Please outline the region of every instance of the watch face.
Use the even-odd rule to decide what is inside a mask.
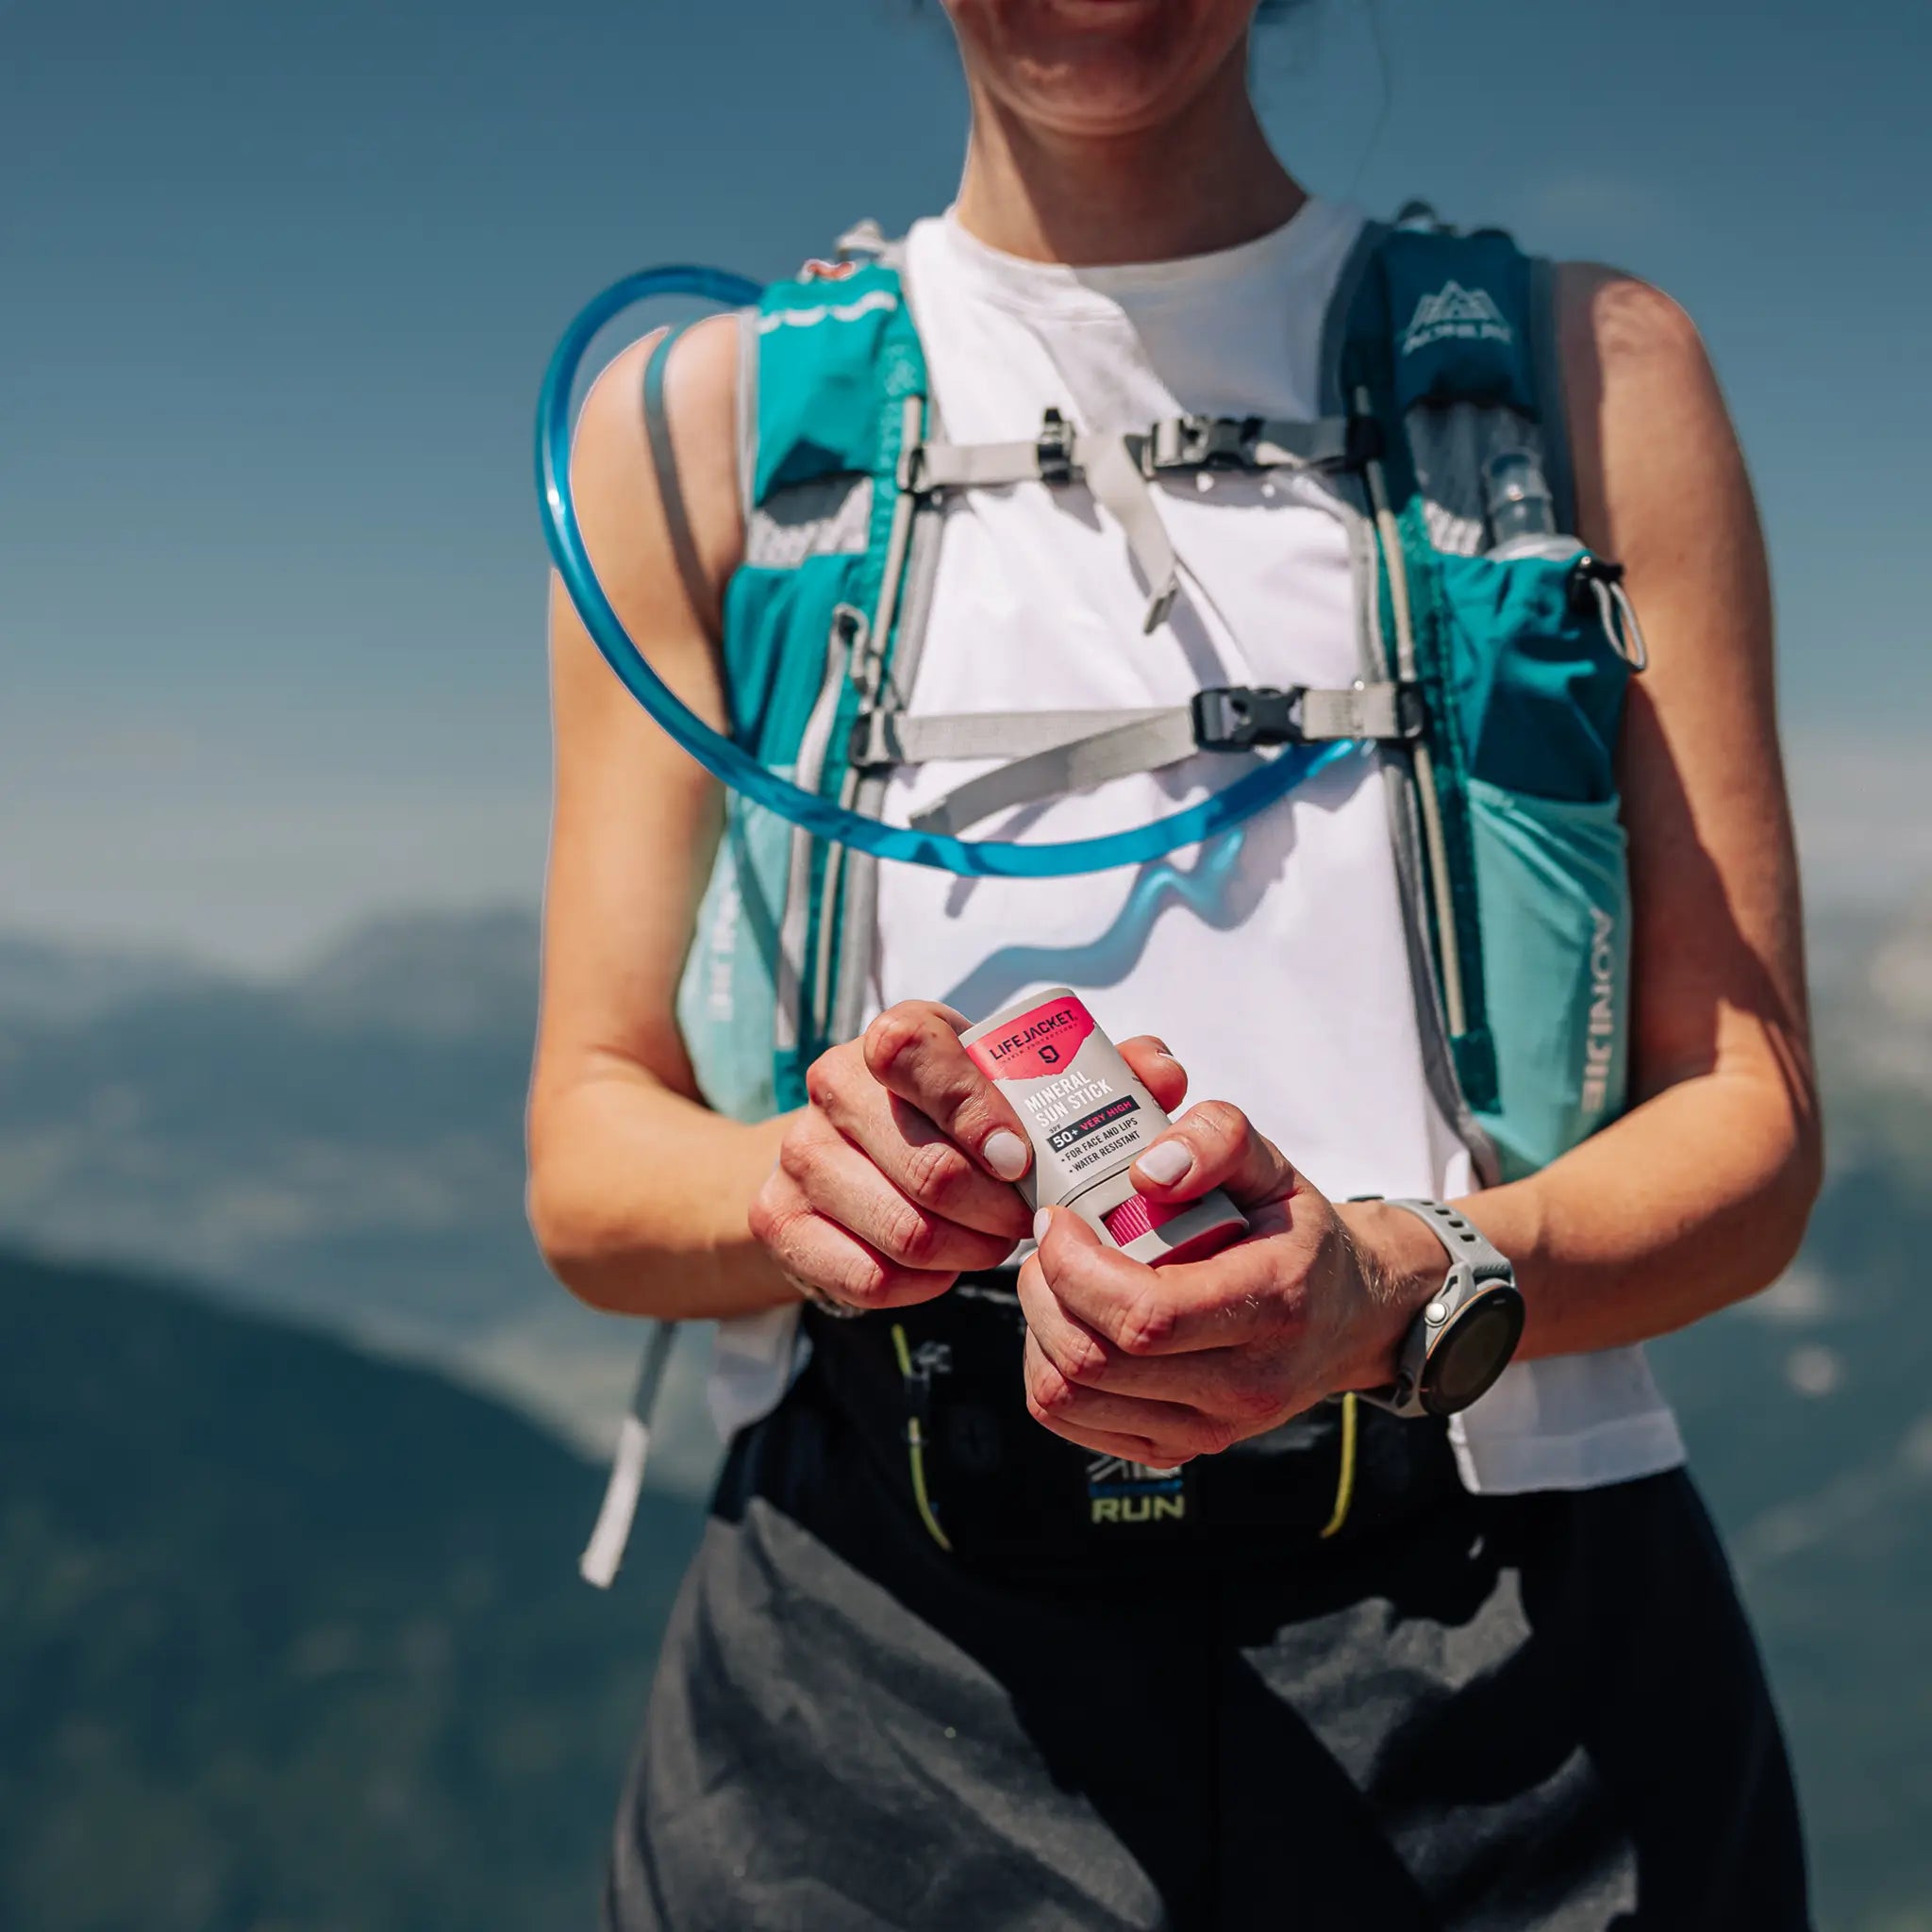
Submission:
[[[1467,1407],[1489,1390],[1509,1360],[1524,1324],[1522,1295],[1513,1288],[1496,1287],[1463,1307],[1429,1356],[1424,1374],[1425,1407],[1437,1415],[1449,1415]]]

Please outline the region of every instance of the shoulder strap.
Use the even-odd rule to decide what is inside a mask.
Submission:
[[[1541,467],[1551,493],[1558,529],[1574,531],[1576,515],[1572,443],[1569,431],[1568,404],[1560,349],[1557,264],[1546,258],[1533,258],[1528,260],[1528,298],[1525,324],[1537,416],[1541,437]]]
[[[1574,528],[1574,484],[1556,306],[1555,264],[1524,255],[1508,235],[1491,228],[1472,234],[1371,224],[1366,228],[1339,283],[1324,330],[1324,408],[1347,407],[1366,386],[1381,404],[1394,494],[1406,500],[1411,481],[1404,425],[1418,406],[1465,404],[1514,412],[1537,428],[1542,471],[1553,494],[1559,527]]]
[[[747,560],[727,592],[725,655],[735,685],[752,699],[746,724],[766,762],[791,767],[795,782],[859,809],[876,806],[847,749],[861,717],[889,701],[906,625],[901,621],[923,503],[910,489],[906,459],[926,432],[924,360],[902,279],[902,250],[863,226],[841,239],[839,261],[817,261],[763,291],[742,337],[741,451],[747,507]],[[863,940],[870,867],[798,830],[790,834],[774,1037],[774,1086],[781,1108],[803,1099],[803,1068],[831,1025],[851,949]]]
[[[1488,1012],[1468,798],[1468,750],[1458,731],[1437,556],[1410,432],[1416,415],[1459,405],[1514,413],[1540,427],[1547,383],[1539,381],[1536,343],[1549,329],[1533,325],[1532,265],[1507,235],[1495,230],[1466,236],[1399,226],[1370,237],[1341,329],[1340,381],[1349,399],[1362,398],[1382,427],[1384,453],[1368,474],[1386,593],[1379,603],[1401,675],[1417,678],[1425,696],[1429,726],[1412,752],[1413,794],[1420,820],[1435,962],[1450,1051],[1461,1096],[1479,1112],[1496,1104],[1496,1063]]]
[[[709,635],[716,638],[720,618],[716,597],[700,561],[680,481],[664,397],[664,379],[672,346],[683,333],[687,325],[666,330],[646,359],[642,388],[642,408],[652,465],[674,559],[693,613]]]
[[[1529,262],[1507,235],[1492,229],[1464,236],[1401,227],[1384,236],[1375,259],[1385,299],[1373,322],[1387,361],[1392,402],[1403,413],[1420,404],[1465,402],[1510,408],[1532,419],[1538,414],[1538,396],[1529,358]]]

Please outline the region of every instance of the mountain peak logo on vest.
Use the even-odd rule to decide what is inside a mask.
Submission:
[[[1422,296],[1401,341],[1404,357],[1445,340],[1493,341],[1507,345],[1513,342],[1513,331],[1486,289],[1466,289],[1451,278],[1438,292]]]

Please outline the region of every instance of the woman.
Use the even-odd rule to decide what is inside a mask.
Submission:
[[[1635,910],[1628,1109],[1557,1159],[1482,1188],[1481,1135],[1444,1111],[1411,984],[1381,785],[1401,749],[1333,760],[1242,830],[1171,864],[1039,884],[882,868],[867,966],[870,1024],[809,1065],[807,1105],[747,1124],[707,1108],[676,998],[720,829],[719,791],[622,692],[559,594],[552,618],[558,772],[542,1022],[530,1119],[533,1225],[558,1276],[601,1308],[726,1322],[722,1400],[739,1426],[711,1526],[673,1623],[617,1838],[607,1919],[613,1927],[1795,1926],[1808,1923],[1791,1784],[1749,1636],[1637,1344],[1761,1289],[1793,1255],[1820,1174],[1791,841],[1774,730],[1766,563],[1740,456],[1696,333],[1666,297],[1621,274],[1559,269],[1554,308],[1581,541],[1620,564],[1650,645],[1614,747]],[[903,266],[939,415],[958,442],[1031,437],[1048,408],[1096,438],[1181,416],[1314,416],[1323,322],[1362,237],[1359,215],[1306,194],[1268,149],[1245,91],[1253,0],[947,0],[972,89],[973,132],[957,206],[909,236]],[[910,710],[1180,703],[1204,684],[1348,685],[1363,600],[1333,479],[1291,466],[1161,482],[1157,510],[1188,574],[1160,635],[1142,635],[1150,588],[1099,496],[1026,482],[950,501]],[[583,527],[616,609],[678,693],[716,724],[728,715],[716,632],[726,584],[747,558],[738,329],[724,318],[678,340],[654,426],[638,406],[655,341],[620,358],[586,406],[575,463]],[[1205,1091],[1135,1172],[1155,1205],[1225,1188],[1250,1218],[1249,1240],[1158,1274],[1060,1209],[1032,1220],[1014,1186],[1030,1158],[1019,1118],[958,1044],[964,1023],[1053,979],[1091,989],[1097,1009],[1161,1027],[1125,1051],[1161,1106]],[[1444,1239],[1375,1192],[1451,1197],[1512,1268],[1528,1314],[1515,1365],[1465,1414],[1405,1419],[1327,1398],[1389,1388],[1444,1292]],[[1145,822],[1225,782],[1207,755],[1015,811],[992,835],[1069,838]],[[1420,304],[1402,344],[1510,332],[1458,286]],[[898,774],[883,808],[902,821],[960,777],[958,765]]]

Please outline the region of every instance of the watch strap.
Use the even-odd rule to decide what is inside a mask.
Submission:
[[[1514,1287],[1514,1270],[1507,1258],[1464,1216],[1447,1204],[1431,1198],[1364,1196],[1351,1197],[1359,1200],[1378,1199],[1421,1220],[1443,1245],[1448,1264],[1442,1287],[1417,1316],[1404,1339],[1397,1361],[1398,1380],[1380,1388],[1357,1391],[1359,1398],[1405,1418],[1417,1418],[1430,1413],[1423,1400],[1424,1374],[1435,1341],[1451,1324],[1457,1312],[1483,1284],[1501,1282]]]
[[[1466,1262],[1477,1282],[1497,1279],[1514,1280],[1514,1267],[1472,1223],[1445,1202],[1420,1198],[1386,1197],[1386,1205],[1406,1210],[1427,1225],[1441,1242],[1450,1258],[1452,1268]]]

